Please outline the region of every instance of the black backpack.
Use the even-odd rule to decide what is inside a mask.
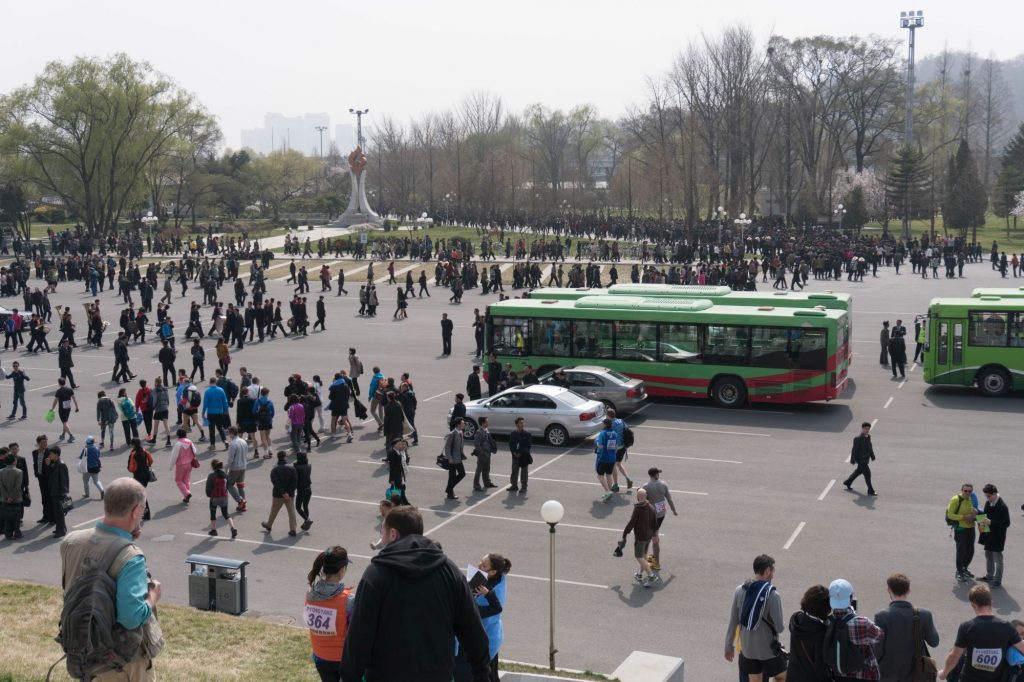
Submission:
[[[825,664],[835,675],[844,677],[853,672],[862,670],[865,664],[864,656],[858,647],[850,639],[848,623],[855,617],[856,613],[850,612],[838,620],[830,616],[828,620],[823,642],[823,651]]]
[[[198,408],[201,403],[201,397],[197,388],[191,387],[188,389],[189,397],[189,405],[193,408]]]
[[[635,441],[634,431],[628,425],[624,425],[623,436],[623,445],[627,448],[632,447]]]
[[[65,654],[68,673],[72,678],[89,680],[105,672],[122,670],[140,651],[144,636],[142,628],[127,630],[116,621],[116,579],[110,575],[110,569],[117,557],[132,542],[119,538],[107,550],[99,561],[91,565],[66,588],[60,622],[60,630],[57,639]]]

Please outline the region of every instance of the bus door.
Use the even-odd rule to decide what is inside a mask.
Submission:
[[[928,354],[933,354],[932,366],[935,368],[934,375],[936,383],[962,385],[971,385],[973,377],[967,377],[963,366],[964,362],[964,340],[966,325],[966,321],[962,319],[937,318],[928,321],[936,327],[932,337],[935,343],[927,349]]]

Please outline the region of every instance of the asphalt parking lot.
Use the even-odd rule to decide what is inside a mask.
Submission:
[[[632,497],[623,493],[605,505],[593,471],[593,445],[579,441],[563,449],[535,446],[528,497],[509,494],[502,487],[474,495],[468,476],[453,503],[444,499],[445,473],[434,465],[444,431],[445,414],[472,367],[472,312],[497,298],[469,289],[460,305],[449,304],[446,292],[431,289],[432,298],[410,300],[408,321],[391,321],[396,294],[379,278],[386,264],[375,264],[381,301],[377,318],[358,318],[357,283],[366,265],[346,261],[348,298],[328,293],[327,332],[255,344],[234,355],[232,373],[243,364],[261,378],[277,402],[289,373],[328,378],[345,363],[347,347],[356,346],[367,370],[379,363],[387,377],[410,371],[419,399],[420,446],[413,448],[408,498],[423,510],[429,534],[462,566],[494,550],[512,559],[502,658],[544,664],[547,658],[548,532],[538,513],[544,500],[559,499],[567,511],[557,534],[557,662],[563,667],[610,672],[634,649],[683,657],[689,680],[733,680],[736,672],[721,656],[732,589],[750,575],[753,556],[767,552],[777,559],[777,581],[788,616],[807,587],[843,576],[854,584],[862,612],[871,614],[887,605],[884,578],[898,569],[911,577],[914,604],[934,610],[944,656],[960,621],[970,618],[966,587],[953,579],[953,544],[939,514],[963,481],[997,484],[1012,510],[1003,589],[995,592],[996,613],[1019,618],[1024,544],[1020,541],[1021,503],[1017,426],[1024,409],[1021,396],[989,401],[967,390],[926,388],[918,366],[900,383],[877,364],[881,320],[901,318],[909,329],[934,295],[966,295],[975,286],[1010,286],[984,263],[968,265],[964,280],[922,279],[906,270],[898,277],[888,268],[863,283],[810,281],[809,291],[832,289],[854,294],[854,359],[849,390],[834,403],[721,410],[700,402],[653,402],[629,419],[637,441],[627,463],[635,483],[644,482],[649,466],[662,468],[679,512],[662,526],[662,582],[647,590],[633,583],[634,561],[611,554],[628,516]],[[354,443],[327,439],[313,454],[313,528],[292,539],[281,517],[269,535],[259,527],[270,504],[269,460],[257,462],[248,473],[249,512],[235,518],[241,531],[237,540],[207,537],[208,510],[200,487],[190,507],[183,506],[167,467],[169,449],[155,448],[159,481],[149,487],[153,517],[140,542],[168,600],[187,603],[186,554],[203,553],[250,561],[250,615],[293,623],[301,609],[306,573],[316,553],[332,543],[344,545],[354,559],[348,582],[356,583],[372,552],[368,544],[376,538],[377,504],[387,486],[382,440],[371,423],[357,427]],[[17,358],[31,378],[27,422],[0,422],[3,442],[19,442],[27,455],[38,432],[58,433],[42,420],[57,382],[56,354],[32,356],[19,351],[0,353],[5,369]],[[0,544],[0,557],[6,577],[59,584],[59,556],[49,531],[31,524],[39,516],[38,503],[28,511],[24,541]],[[81,411],[70,422],[79,438],[93,431],[95,390],[110,390],[111,350],[79,348],[75,356]],[[862,421],[874,422],[876,498],[843,490],[850,444]],[[98,499],[80,504],[81,484],[72,464],[78,445],[65,448],[76,503],[68,527],[87,527],[102,514]],[[130,347],[132,371],[147,379],[156,376],[156,343]],[[64,283],[51,301],[70,305],[81,324],[81,303],[91,300],[78,283]],[[104,452],[103,481],[125,473],[126,449]],[[446,311],[456,324],[453,355],[442,358],[439,319]],[[508,484],[508,444],[502,438],[491,469],[495,482]],[[120,307],[120,298],[100,294],[109,320]],[[175,291],[173,316],[184,319],[188,302]],[[274,280],[267,296],[287,297],[286,283]],[[10,386],[0,383],[0,410],[10,401]],[[286,261],[278,261],[271,277],[287,276]],[[321,285],[311,275],[310,310]],[[980,546],[972,568],[980,576],[984,561]],[[273,436],[282,448],[287,436],[279,425]],[[397,262],[400,282],[409,262]],[[196,471],[195,482],[205,480],[206,467]]]

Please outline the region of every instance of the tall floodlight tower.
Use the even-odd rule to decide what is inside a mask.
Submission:
[[[924,23],[923,11],[917,10],[900,12],[900,27],[909,30],[909,48],[907,82],[906,113],[904,144],[909,145],[913,142],[913,108],[915,77],[915,30],[923,27]]]

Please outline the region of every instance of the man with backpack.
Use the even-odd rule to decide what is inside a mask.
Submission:
[[[887,589],[891,602],[887,609],[876,613],[875,622],[882,630],[885,636],[874,648],[883,682],[900,682],[912,680],[912,673],[917,657],[927,651],[925,645],[935,648],[940,643],[930,610],[915,608],[908,599],[910,592],[910,582],[908,576],[896,572],[887,579]]]
[[[762,554],[756,557],[753,562],[754,577],[736,588],[731,605],[724,650],[725,661],[733,662],[735,655],[734,642],[738,626],[741,650],[738,663],[740,675],[747,675],[750,682],[766,682],[771,679],[784,680],[787,664],[777,635],[785,628],[781,597],[772,582],[775,575],[775,561],[771,556]]]
[[[153,659],[162,651],[163,641],[155,609],[161,595],[161,584],[150,577],[145,556],[134,542],[141,533],[141,522],[146,506],[146,489],[131,477],[121,477],[110,483],[104,499],[104,517],[94,528],[71,532],[62,542],[60,548],[64,594],[59,640],[67,656],[67,668],[71,677],[99,682],[111,680],[156,680]]]
[[[609,408],[606,413],[606,417],[612,420],[612,426],[617,436],[616,464],[613,470],[613,479],[612,492],[619,492],[618,478],[620,472],[626,480],[628,490],[633,488],[633,482],[629,477],[623,461],[627,458],[628,449],[633,443],[633,439],[632,430],[628,428],[623,420],[616,417],[615,409]]]
[[[829,595],[832,611],[827,624],[823,645],[826,665],[832,672],[834,682],[850,682],[860,680],[880,680],[880,671],[873,647],[883,640],[885,633],[870,619],[857,615],[852,584],[843,579],[836,579],[829,585]]]

